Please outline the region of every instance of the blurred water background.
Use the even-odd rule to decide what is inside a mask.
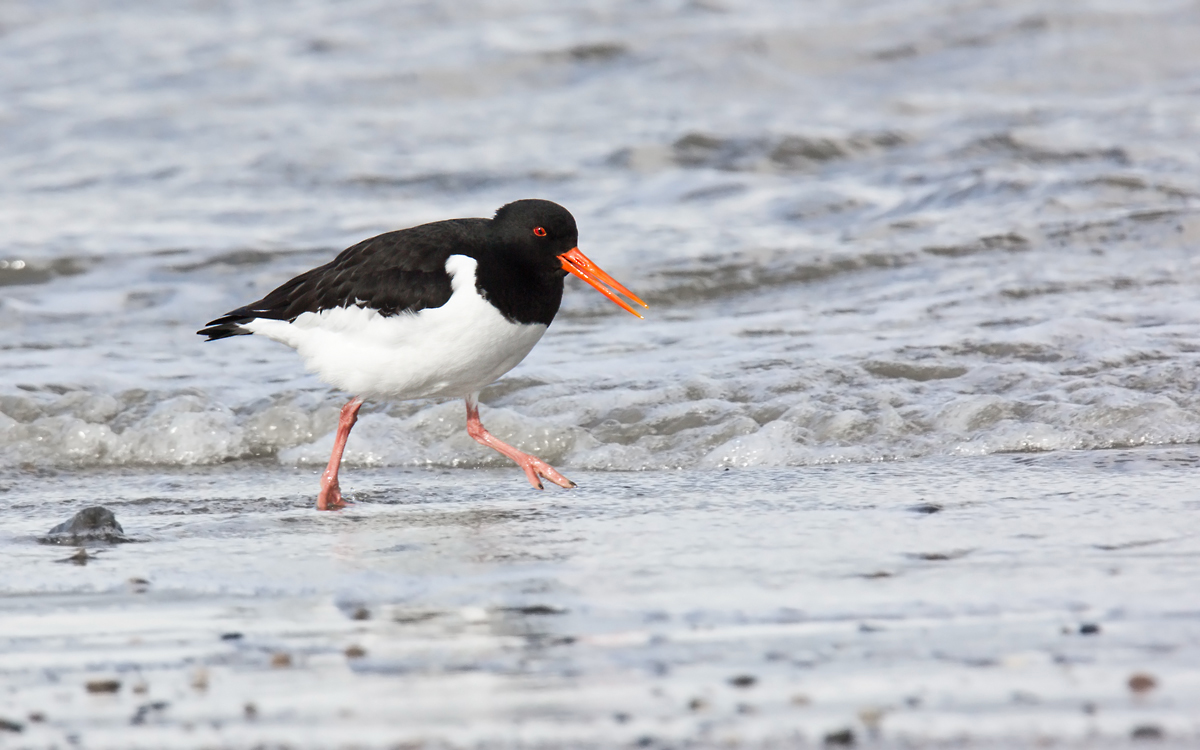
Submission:
[[[91,662],[95,641],[20,641],[34,631],[73,633],[74,596],[117,596],[134,567],[172,584],[165,603],[273,595],[261,630],[283,638],[296,596],[329,614],[343,601],[447,613],[473,624],[532,603],[493,602],[495,575],[542,581],[616,631],[647,622],[784,624],[886,617],[984,617],[953,658],[929,643],[890,653],[910,676],[948,662],[945,714],[889,735],[877,719],[915,695],[912,685],[870,698],[837,660],[838,627],[824,646],[763,647],[847,680],[826,712],[756,723],[749,702],[726,705],[739,741],[820,740],[845,725],[884,741],[947,741],[959,736],[1129,739],[1138,718],[1092,722],[1070,657],[1003,629],[1010,616],[1077,628],[1080,612],[1174,624],[1160,635],[1139,626],[1105,673],[1122,697],[1137,653],[1174,672],[1179,693],[1154,709],[1167,739],[1200,735],[1189,714],[1200,691],[1193,498],[1189,488],[1200,424],[1200,5],[1186,0],[1035,2],[1020,0],[642,0],[622,2],[49,2],[0,4],[0,502],[10,519],[1,544],[29,566],[0,589],[31,620],[11,619],[4,643],[42,655],[9,675],[28,710],[68,672],[235,663],[204,650]],[[205,345],[194,330],[368,235],[445,217],[480,216],[524,196],[557,200],[577,216],[583,251],[652,304],[640,323],[572,280],[559,317],[529,359],[484,394],[484,421],[495,434],[596,485],[607,502],[578,500],[607,519],[647,514],[657,532],[719,548],[722,527],[756,550],[781,544],[806,563],[734,555],[691,567],[662,550],[661,603],[603,597],[604,576],[571,578],[566,550],[531,573],[525,553],[487,558],[474,592],[394,575],[438,566],[446,547],[378,543],[395,554],[350,563],[338,538],[272,535],[305,517],[344,395],[306,375],[293,351],[251,336]],[[468,439],[461,402],[368,403],[348,446],[344,488],[362,504],[344,517],[370,523],[394,504],[540,504],[552,532],[592,511],[568,511],[571,496],[531,496],[505,459]],[[955,562],[995,538],[1041,533],[1003,525],[1033,512],[1038,528],[1079,529],[1074,503],[1087,488],[1100,526],[1060,538],[1036,573],[1011,548],[944,581],[863,563],[891,532],[869,514],[845,519],[864,536],[847,548],[774,537],[824,503],[851,508],[868,496],[916,524],[921,502],[981,509],[894,553]],[[613,720],[586,664],[568,659],[586,693],[571,710],[508,706],[478,736],[436,735],[448,742],[550,742],[556,738],[634,741],[662,731]],[[39,532],[95,501],[142,519],[145,544],[117,547],[82,571],[52,563],[60,551],[32,544]],[[1048,584],[1065,567],[1144,541],[1164,556],[1079,594]],[[741,472],[747,499],[790,510],[747,527],[729,489],[706,512],[650,508],[636,496],[691,498]],[[977,664],[1037,663],[1030,684],[954,702],[973,658]],[[685,688],[671,737],[714,742]],[[190,518],[258,517],[246,526],[204,526],[208,546],[180,547]],[[275,575],[323,548],[345,576]],[[44,740],[49,745],[139,704],[128,695]],[[536,547],[542,527],[483,523],[469,515],[443,521],[454,529],[505,528]],[[617,650],[620,661],[650,685],[665,655]],[[885,607],[845,578],[879,572],[892,588]],[[240,570],[208,570],[233,538],[248,546]],[[454,674],[444,660],[435,668],[385,662],[371,674]],[[1059,704],[1028,699],[1050,671],[1064,680]],[[525,668],[502,659],[480,668],[499,683]],[[283,742],[277,734],[217,735],[204,742]],[[293,745],[336,746],[334,735],[285,735]],[[43,656],[78,646],[52,680]],[[630,528],[592,528],[617,552]],[[147,743],[190,743],[178,722]],[[706,590],[706,568],[744,572]],[[94,746],[127,747],[128,735],[99,733]],[[1004,505],[1026,480],[1035,505]],[[503,734],[524,721],[550,734]],[[760,585],[780,594],[775,602],[746,595]],[[386,726],[364,744],[395,740]],[[595,569],[630,570],[598,556]],[[977,708],[1001,706],[988,725]],[[1034,460],[1037,482],[1016,468]]]
[[[268,455],[286,465],[325,460],[342,394],[329,393],[286,348],[253,338],[205,345],[191,331],[368,235],[443,217],[482,216],[520,196],[556,199],[577,214],[583,249],[652,302],[654,314],[642,325],[574,283],[550,337],[484,400],[496,429],[567,466],[604,469],[776,466],[917,456],[1195,442],[1200,439],[1197,314],[1200,165],[1200,17],[1193,3],[906,2],[720,3],[146,3],[120,8],[67,3],[9,4],[3,14],[1,257],[0,461],[7,466],[194,464]],[[459,427],[460,404],[373,404],[349,447],[348,461],[388,465],[505,465],[503,457],[473,445]]]

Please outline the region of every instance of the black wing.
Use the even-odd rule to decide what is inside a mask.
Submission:
[[[451,279],[445,268],[446,259],[453,254],[475,256],[484,242],[485,220],[466,219],[439,222],[383,234],[363,241],[343,251],[331,262],[293,278],[254,303],[238,308],[207,324],[198,334],[207,336],[209,341],[251,333],[240,325],[257,318],[293,321],[303,313],[358,305],[374,309],[386,317],[445,305],[452,293]]]

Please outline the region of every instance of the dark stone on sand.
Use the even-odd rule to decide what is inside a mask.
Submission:
[[[844,729],[839,731],[831,732],[825,735],[824,740],[824,744],[828,746],[853,746],[856,741],[854,733],[851,729]]]
[[[77,546],[87,543],[103,542],[110,543],[119,543],[131,541],[124,534],[123,529],[111,511],[101,506],[93,506],[79,511],[69,520],[54,527],[44,536],[39,539],[40,543]]]
[[[935,503],[921,503],[921,504],[910,506],[909,510],[916,513],[925,514],[932,514],[937,513],[943,510],[943,506]]]
[[[1127,683],[1130,691],[1136,694],[1143,694],[1155,689],[1158,685],[1157,679],[1152,675],[1145,673],[1135,673],[1129,678]]]
[[[1164,733],[1162,729],[1155,725],[1139,725],[1132,730],[1131,734],[1131,738],[1137,740],[1160,740],[1164,738]]]
[[[510,612],[527,615],[558,615],[565,614],[568,610],[546,605],[532,605],[520,607],[509,607],[501,608],[501,611]]]
[[[757,678],[752,675],[739,675],[729,679],[729,684],[735,687],[743,688],[747,688],[751,687],[757,683]]]
[[[220,635],[220,639],[223,641],[231,641],[240,640],[244,637],[242,633],[238,632],[227,632]]]
[[[24,728],[22,724],[6,719],[0,718],[0,732],[9,732],[18,733],[22,732]]]
[[[131,719],[130,723],[134,725],[140,725],[145,723],[146,719],[150,714],[162,711],[169,707],[169,703],[165,701],[157,701],[140,705]]]
[[[85,686],[88,693],[115,693],[119,691],[121,684],[120,680],[111,679],[89,680]]]
[[[57,560],[56,562],[65,563],[69,563],[81,566],[85,566],[94,556],[90,555],[85,548],[81,547],[69,557]]]
[[[1082,623],[1079,628],[1079,633],[1082,635],[1095,635],[1101,633],[1101,628],[1099,624],[1093,623]]]

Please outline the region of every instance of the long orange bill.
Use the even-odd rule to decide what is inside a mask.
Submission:
[[[618,296],[614,291],[623,295],[644,308],[648,308],[647,304],[604,271],[589,259],[576,247],[563,254],[558,256],[565,270],[582,279],[602,294],[619,306],[639,318],[644,317],[629,304]]]

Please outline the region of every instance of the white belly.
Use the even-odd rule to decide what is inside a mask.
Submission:
[[[447,396],[462,397],[479,390],[519,364],[543,335],[546,325],[511,323],[476,292],[476,260],[456,254],[447,260],[446,271],[451,274],[453,294],[443,307],[385,317],[370,309],[355,306],[302,314],[293,322],[257,318],[242,327],[294,347],[304,359],[307,369],[317,374],[323,381],[353,395],[371,398],[405,399]]]

